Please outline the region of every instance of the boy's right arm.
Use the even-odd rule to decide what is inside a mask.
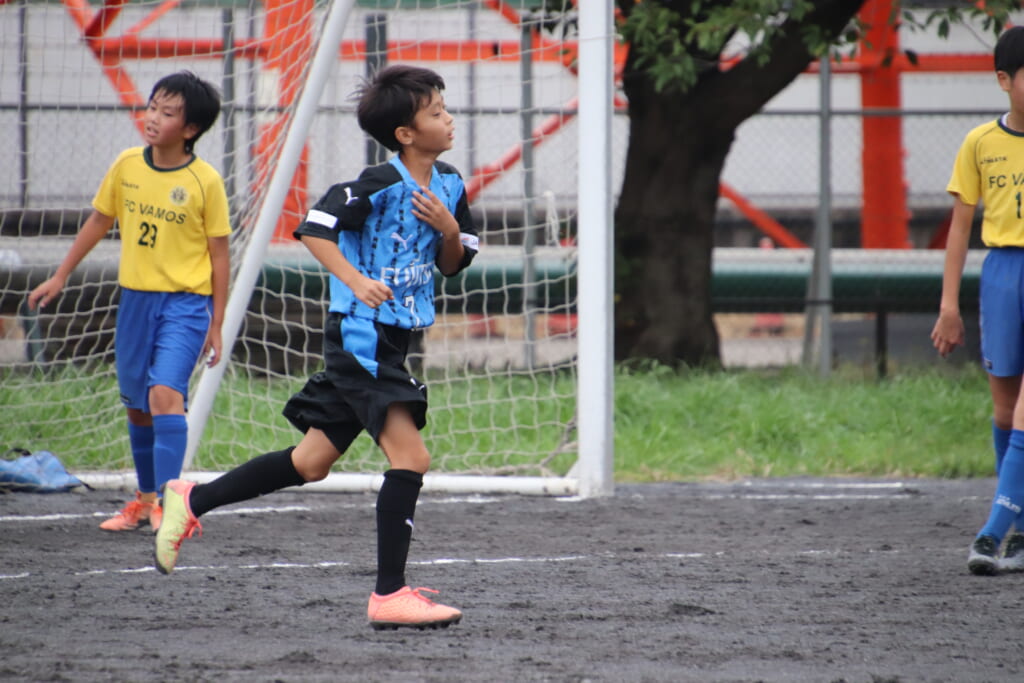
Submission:
[[[301,235],[300,240],[317,260],[325,268],[353,291],[354,295],[361,301],[372,308],[376,308],[384,302],[393,298],[393,294],[390,288],[382,282],[368,278],[359,272],[345,257],[338,248],[336,243],[328,239],[316,237],[309,235]]]
[[[95,246],[109,231],[113,226],[115,218],[93,210],[82,226],[67,253],[53,276],[32,290],[29,295],[27,302],[30,310],[34,310],[37,306],[44,307],[61,292],[69,275]]]
[[[934,346],[941,356],[945,357],[957,346],[964,344],[965,334],[964,326],[959,306],[959,299],[962,277],[967,255],[973,217],[975,206],[964,203],[960,197],[956,196],[947,240],[940,308],[939,316],[930,336]]]

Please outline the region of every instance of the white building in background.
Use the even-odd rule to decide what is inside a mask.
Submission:
[[[6,149],[17,162],[0,164],[0,209],[22,208],[23,189],[30,208],[73,208],[87,206],[100,177],[119,150],[140,137],[63,4],[0,4],[0,129],[10,132]],[[575,77],[558,62],[534,62],[530,79],[524,83],[518,61],[427,64],[442,71],[447,83],[446,101],[456,117],[458,142],[446,159],[468,176],[473,168],[491,163],[519,145],[522,131],[563,109],[576,93]],[[766,210],[813,208],[818,192],[818,76],[804,74],[770,103],[765,112],[741,125],[722,179]],[[913,208],[948,206],[944,189],[956,150],[968,129],[1006,109],[1006,99],[991,74],[911,74],[903,77],[904,139],[908,205]],[[313,198],[336,180],[353,176],[366,164],[363,137],[355,122],[349,97],[364,73],[363,62],[339,59],[337,74],[321,97],[322,110],[310,137],[309,195]],[[552,192],[561,207],[572,207],[576,190],[575,158],[576,130],[571,121],[536,148],[530,186],[519,163],[483,191],[474,208],[491,216],[521,211],[525,196],[537,199]],[[199,144],[199,152],[220,169],[234,169],[229,182],[243,200],[248,179],[248,151],[254,132],[267,115],[251,112],[273,102],[274,85],[266,72],[241,59],[235,61],[236,123],[233,165],[228,163],[224,141],[224,116]],[[518,42],[518,29],[492,10],[464,9],[386,11],[389,41],[454,40]],[[859,77],[836,74],[833,81],[832,186],[836,208],[859,206],[861,190]],[[146,38],[222,37],[224,24],[222,7],[176,8],[140,32]],[[185,67],[216,83],[223,83],[225,63],[220,59],[123,60],[125,68],[143,97],[157,77]],[[929,34],[902,33],[902,47],[920,52],[991,53],[991,41],[980,33],[954,27],[948,42]],[[619,187],[628,134],[626,116],[619,115],[614,126],[613,187]],[[241,7],[232,11],[235,37],[259,36],[262,14]],[[151,11],[152,6],[126,6],[108,35],[123,33]],[[368,16],[382,12],[358,7],[351,13],[344,39],[362,40]],[[24,121],[28,135],[19,143],[12,135]],[[528,121],[521,112],[524,102],[531,101],[534,112]]]

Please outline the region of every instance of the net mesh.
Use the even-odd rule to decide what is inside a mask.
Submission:
[[[191,468],[215,472],[299,438],[279,413],[284,403],[320,365],[326,277],[301,245],[288,237],[307,209],[331,184],[352,178],[382,156],[357,127],[351,94],[369,70],[387,63],[413,63],[437,70],[446,79],[446,104],[456,120],[456,147],[442,159],[461,169],[484,245],[474,267],[439,289],[437,324],[419,337],[409,363],[431,388],[426,436],[435,472],[563,476],[574,462],[575,354],[574,286],[575,146],[572,47],[541,31],[529,11],[503,3],[423,2],[357,2],[348,17],[334,73],[324,88],[255,290],[245,294],[247,312]],[[11,444],[54,451],[77,470],[132,471],[124,414],[118,399],[112,346],[117,304],[117,235],[102,241],[76,270],[59,300],[40,312],[25,309],[24,296],[59,264],[87,212],[93,193],[109,164],[123,148],[142,143],[136,122],[154,81],[173,71],[188,69],[221,88],[224,108],[215,126],[199,141],[196,151],[223,174],[232,210],[232,260],[238,272],[318,42],[327,7],[308,2],[220,3],[139,2],[101,6],[67,2],[2,6],[5,30],[0,38],[0,125],[17,133],[15,163],[0,165],[0,287],[4,412],[12,416]],[[378,472],[383,462],[374,444],[362,436],[337,467],[346,471]]]

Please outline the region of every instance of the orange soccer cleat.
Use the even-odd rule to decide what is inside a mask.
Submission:
[[[142,502],[140,493],[136,491],[136,498],[125,505],[117,514],[103,522],[99,525],[100,529],[107,531],[128,531],[135,530],[146,524],[152,525],[154,531],[158,529],[161,521],[162,511],[159,502]]]
[[[376,593],[371,593],[368,609],[369,624],[376,630],[390,629],[394,630],[400,627],[411,627],[420,629],[431,628],[445,628],[460,621],[462,614],[458,609],[433,602],[421,592],[437,593],[437,591],[422,587],[413,589],[406,586],[392,594],[381,596]]]

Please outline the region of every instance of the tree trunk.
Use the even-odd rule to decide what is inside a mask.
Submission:
[[[693,98],[688,105],[678,96],[628,90],[630,99],[630,139],[621,194],[615,213],[616,270],[615,350],[617,359],[646,358],[672,365],[720,367],[719,340],[712,316],[711,297],[713,230],[720,174],[733,140],[733,129],[722,130],[706,124],[692,108],[699,105],[699,98]]]
[[[711,302],[713,232],[720,176],[737,127],[755,113],[802,72],[812,60],[807,39],[833,42],[866,0],[818,0],[810,12],[789,18],[772,40],[768,64],[747,57],[728,70],[718,68],[718,55],[700,55],[707,65],[692,88],[683,93],[670,88],[658,93],[652,75],[639,66],[631,48],[623,72],[623,90],[629,102],[630,134],[623,184],[615,214],[615,356],[617,360],[645,358],[671,365],[721,367],[718,335],[713,320]],[[694,22],[702,18],[687,14],[691,11],[703,12],[702,5],[683,0],[660,0],[661,4]],[[617,0],[619,11],[626,17],[637,5],[631,0]]]

